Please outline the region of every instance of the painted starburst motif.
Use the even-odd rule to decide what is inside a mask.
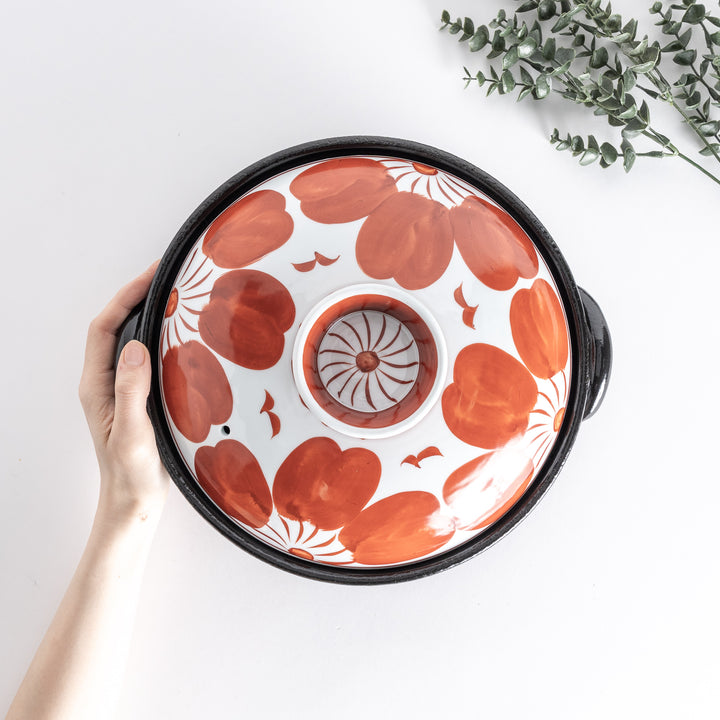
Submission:
[[[358,311],[348,315],[331,325],[321,341],[318,352],[318,370],[321,381],[330,394],[346,407],[365,412],[377,412],[392,407],[401,401],[411,390],[418,376],[419,364],[418,350],[413,336],[403,323],[391,315],[377,311]]]
[[[433,167],[416,162],[397,159],[386,161],[385,165],[395,180],[398,190],[422,194],[433,200],[437,201],[448,207],[458,206],[467,196],[476,194],[475,190],[458,179]]]
[[[198,317],[208,302],[213,285],[214,277],[217,273],[214,264],[196,247],[183,268],[170,294],[166,307],[162,346],[164,350],[187,341],[198,334]]]
[[[564,418],[569,388],[566,374],[564,369],[554,377],[549,379],[543,383],[543,388],[538,393],[538,402],[530,414],[530,422],[526,432],[526,437],[532,450],[534,466],[538,469],[554,444],[555,439],[562,425]]]

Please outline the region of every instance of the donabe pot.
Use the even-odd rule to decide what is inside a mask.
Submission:
[[[518,523],[542,497],[562,467],[583,420],[595,412],[604,395],[611,367],[611,338],[599,306],[576,282],[548,231],[518,198],[485,172],[448,153],[409,141],[379,137],[344,137],[300,145],[267,157],[231,178],[204,201],[181,228],[162,259],[145,303],[129,318],[119,345],[134,337],[149,347],[154,368],[149,410],[163,462],[185,497],[218,531],[256,557],[298,575],[339,583],[370,584],[410,580],[448,568],[488,548]]]

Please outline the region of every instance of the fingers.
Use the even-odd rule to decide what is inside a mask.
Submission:
[[[112,300],[92,322],[88,332],[80,393],[84,406],[88,401],[104,403],[112,399],[114,392],[114,378],[115,374],[114,361],[117,343],[117,334],[124,321],[132,310],[147,294],[160,260],[153,263],[146,271],[119,290]]]
[[[151,383],[151,364],[148,349],[141,343],[134,340],[127,343],[120,356],[114,384],[115,404],[112,434],[121,439],[125,447],[134,447],[147,441],[154,443],[154,436],[151,423],[147,414],[146,405]]]

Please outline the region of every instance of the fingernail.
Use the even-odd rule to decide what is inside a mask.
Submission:
[[[142,346],[138,343],[134,342],[129,342],[125,347],[123,351],[123,358],[124,362],[127,366],[136,367],[140,366],[144,363],[145,357]]]

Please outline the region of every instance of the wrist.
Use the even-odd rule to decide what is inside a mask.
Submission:
[[[152,493],[146,493],[141,497],[116,493],[104,483],[101,486],[96,513],[95,524],[102,528],[120,533],[131,533],[136,532],[153,533],[160,519],[165,502],[167,493],[166,487]]]

